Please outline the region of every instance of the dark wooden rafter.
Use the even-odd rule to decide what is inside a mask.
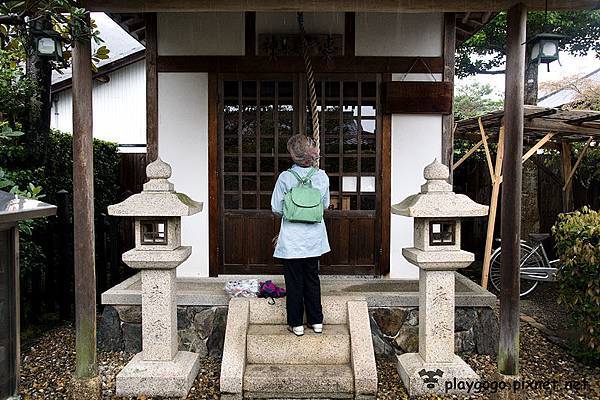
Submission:
[[[455,28],[456,32],[456,45],[460,44],[475,34],[497,15],[497,13],[489,11],[477,12],[473,12],[469,11],[469,12],[456,13],[456,24]]]
[[[254,72],[267,73],[305,73],[305,66],[302,57],[288,56],[279,57],[273,61],[269,61],[266,57],[224,56],[158,56],[158,72],[207,72],[240,73]],[[316,73],[326,73],[330,72],[343,73],[405,73],[409,71],[416,73],[429,73],[428,69],[435,73],[443,73],[443,57],[419,57],[423,62],[415,63],[416,57],[355,57],[339,56],[334,58],[329,66],[325,60],[317,58],[313,59],[313,67]],[[414,63],[414,68],[410,69]]]
[[[256,12],[245,12],[245,56],[255,56],[257,48],[256,45]]]
[[[266,0],[233,0],[225,1],[201,0],[81,0],[82,6],[92,11],[131,12],[144,11],[148,12],[231,11],[265,11],[280,12],[293,11],[316,12],[338,12],[343,11],[368,12],[491,12],[505,10],[514,4],[514,0],[479,1],[451,0],[433,0],[425,1],[403,0],[383,0],[361,1],[335,0],[324,1],[304,0],[297,0],[293,2]],[[597,0],[521,0],[531,10],[561,10],[594,9],[597,5]]]
[[[356,19],[356,12],[346,12],[345,15],[344,41],[344,56],[355,56],[355,39],[356,25],[355,26]]]

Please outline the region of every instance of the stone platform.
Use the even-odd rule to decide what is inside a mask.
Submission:
[[[366,298],[369,310],[373,343],[376,354],[390,356],[418,350],[418,332],[419,326],[418,305],[418,281],[349,276],[338,277],[321,276],[323,296],[357,295]],[[216,278],[187,279],[177,278],[178,328],[179,350],[192,351],[202,356],[221,357],[228,311],[229,296],[223,290],[226,281],[249,276],[221,276]],[[493,308],[497,302],[495,296],[458,273],[456,277],[455,350],[460,353],[496,354],[497,346],[497,337],[489,332],[497,332],[498,321]],[[141,299],[139,275],[135,275],[102,294],[102,301],[105,305],[103,317],[98,329],[99,347],[103,349],[136,353],[141,351],[141,320],[140,303]],[[272,279],[279,285],[283,285],[283,276],[258,276],[260,280]]]

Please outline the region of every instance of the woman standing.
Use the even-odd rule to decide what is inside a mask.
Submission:
[[[288,329],[297,336],[304,335],[303,319],[304,311],[306,311],[308,327],[313,329],[315,333],[321,333],[323,328],[323,319],[319,273],[319,259],[321,255],[330,251],[324,219],[314,223],[292,222],[283,217],[273,257],[283,259],[284,275],[287,293],[287,315]],[[271,201],[272,211],[279,215],[283,215],[285,197],[294,187],[298,186],[301,179],[309,180],[313,188],[320,190],[323,209],[327,209],[330,203],[329,184],[329,179],[325,171],[314,167],[319,159],[319,150],[312,139],[302,134],[293,135],[288,141],[287,148],[293,160],[294,164],[290,170],[282,172],[279,176],[273,192]]]

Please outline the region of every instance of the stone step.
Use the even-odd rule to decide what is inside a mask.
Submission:
[[[243,384],[244,390],[244,397],[259,398],[354,398],[354,381],[352,369],[349,364],[337,365],[288,365],[266,364],[248,364],[245,371]]]
[[[270,304],[270,299],[260,298],[248,298],[250,309],[250,324],[287,324],[286,311],[286,298],[275,299],[275,304]],[[353,296],[342,295],[338,296],[323,296],[321,300],[323,310],[324,324],[347,324],[348,320],[347,304],[348,300],[365,299],[361,296]]]
[[[304,336],[298,337],[288,331],[286,325],[252,324],[248,327],[247,340],[247,362],[253,364],[345,364],[350,362],[350,337],[348,327],[342,324],[324,325],[323,333],[319,334],[314,333],[312,329],[306,328]]]

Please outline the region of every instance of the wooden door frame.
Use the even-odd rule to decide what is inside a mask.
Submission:
[[[219,125],[222,120],[222,82],[224,78],[233,78],[232,74],[219,74],[211,71],[208,75],[208,146],[209,220],[209,276],[215,277],[222,273],[223,263],[223,256],[221,246],[223,231],[221,224],[221,198],[222,190],[220,183],[220,159],[219,150],[220,146]],[[379,179],[380,189],[376,194],[375,235],[376,247],[374,275],[381,276],[389,274],[390,268],[390,230],[391,206],[390,201],[391,179],[391,116],[381,113],[380,96],[377,96],[377,136],[376,173]],[[298,74],[294,74],[299,93],[299,102],[303,99],[303,80]],[[381,82],[391,80],[391,74],[375,74],[378,90]],[[305,113],[297,112],[298,128],[304,125]],[[327,76],[343,78],[345,74],[327,74]],[[239,79],[250,74],[235,74]],[[260,77],[261,73],[252,74],[255,78]]]

